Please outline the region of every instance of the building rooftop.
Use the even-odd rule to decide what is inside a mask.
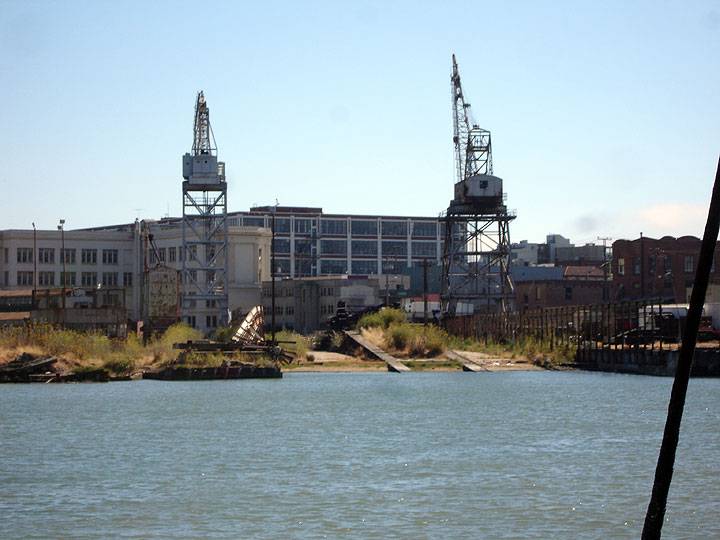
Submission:
[[[563,280],[563,267],[545,266],[516,266],[511,268],[511,274],[513,281],[517,282],[530,281],[538,281]]]
[[[564,268],[564,277],[567,279],[590,279],[595,280],[599,279],[601,280],[605,278],[605,273],[603,269],[595,266],[579,266],[571,265]]]

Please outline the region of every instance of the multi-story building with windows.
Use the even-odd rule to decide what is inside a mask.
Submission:
[[[614,300],[661,299],[665,301],[683,303],[687,301],[687,290],[693,287],[702,240],[693,236],[672,237],[668,235],[658,239],[642,237],[632,240],[618,240],[613,243],[612,275]],[[710,276],[710,283],[720,283],[720,270],[715,261],[720,261],[720,242],[716,246]]]
[[[65,252],[61,254],[62,239],[61,232],[40,230],[34,235],[32,230],[0,230],[0,289],[46,289],[50,288],[111,289],[123,292],[115,301],[126,308],[128,319],[137,321],[146,318],[145,303],[146,270],[159,262],[179,271],[182,265],[182,236],[179,220],[162,220],[158,222],[133,223],[108,227],[64,231]],[[270,230],[258,227],[229,227],[229,292],[232,308],[238,312],[243,312],[260,303],[262,279],[270,279]],[[206,332],[218,324],[206,313],[208,306],[198,301],[193,312],[186,321]],[[150,233],[158,249],[156,258],[145,233]]]
[[[253,207],[249,212],[235,212],[228,215],[229,225],[272,227],[273,210],[275,217],[275,231],[276,275],[280,277],[306,277],[343,274],[367,276],[381,274],[405,274],[409,268],[420,266],[425,258],[439,264],[442,252],[443,225],[435,218],[367,215],[325,214],[321,208],[295,207]]]
[[[237,317],[261,302],[262,282],[270,279],[270,248],[272,217],[274,213],[276,279],[346,275],[367,276],[410,274],[423,274],[417,271],[425,259],[438,264],[442,253],[443,226],[436,218],[414,217],[325,214],[321,208],[291,207],[257,207],[245,212],[228,213],[228,277],[229,307]],[[145,270],[156,262],[180,271],[183,258],[181,221],[178,217],[151,222],[141,222],[76,230],[65,230],[65,250],[62,254],[61,232],[39,230],[34,238],[32,230],[0,230],[0,289],[23,289],[63,287],[122,289],[124,293],[122,301],[131,320],[143,320]],[[198,328],[210,331],[217,323],[203,302],[198,301],[186,321]],[[156,251],[150,247],[146,232],[152,233]]]

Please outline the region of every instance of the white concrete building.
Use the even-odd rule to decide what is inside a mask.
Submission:
[[[272,210],[276,210],[275,217],[276,274],[278,278],[326,277],[344,275],[374,278],[385,282],[384,276],[413,273],[427,260],[438,266],[442,256],[443,224],[433,217],[324,214],[321,208],[293,207],[258,207],[246,212],[228,212],[228,281],[229,307],[235,319],[261,302],[262,282],[270,279],[270,257]],[[182,267],[182,237],[181,218],[169,218],[160,220],[64,231],[66,286],[76,288],[119,288],[122,292],[118,304],[125,305],[130,321],[145,320],[147,311],[145,285],[146,269],[158,262],[179,271]],[[34,241],[33,230],[0,230],[0,289],[45,289],[63,287],[62,232],[57,230],[38,230]],[[198,299],[185,321],[204,331],[210,331],[218,324],[217,312]],[[151,233],[159,254],[156,262],[146,233]],[[331,315],[329,307],[318,308],[321,318]],[[306,326],[316,326],[314,320]]]
[[[64,252],[62,251],[63,233],[57,230],[8,230],[0,231],[0,289],[39,289],[60,288],[64,285],[68,288],[116,288],[122,291],[122,297],[116,300],[126,307],[128,318],[134,321],[143,320],[145,310],[143,290],[146,268],[155,263],[153,252],[140,222],[129,224],[91,229],[64,231]],[[270,278],[270,231],[260,227],[229,227],[229,294],[231,310],[240,314],[261,302],[261,282]],[[177,219],[157,222],[144,222],[158,249],[159,262],[179,271],[182,264],[182,243],[180,223]],[[186,322],[204,331],[211,331],[217,322],[207,318],[204,307],[199,301],[195,311]]]

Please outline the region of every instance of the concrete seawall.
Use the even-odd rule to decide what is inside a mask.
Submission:
[[[587,370],[659,376],[674,376],[676,370],[679,354],[678,350],[666,351],[639,349],[614,350],[610,349],[595,349],[591,350],[578,350],[576,357],[576,367]],[[697,349],[695,352],[691,375],[697,377],[720,377],[720,350],[709,350]]]

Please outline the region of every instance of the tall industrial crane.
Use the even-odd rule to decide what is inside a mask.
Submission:
[[[192,151],[183,155],[183,210],[182,233],[183,248],[181,253],[183,281],[181,296],[182,315],[188,323],[209,331],[228,323],[228,257],[227,186],[225,180],[225,164],[217,160],[217,149],[209,117],[209,109],[202,90],[196,97]]]
[[[457,60],[453,54],[452,59],[451,88],[453,119],[453,138],[456,173],[454,196],[442,220],[445,224],[445,239],[443,247],[442,302],[443,312],[450,315],[466,314],[472,312],[495,312],[508,310],[511,304],[512,284],[509,273],[509,258],[510,252],[509,223],[515,216],[509,213],[504,203],[505,198],[501,179],[493,175],[491,132],[478,126],[473,120],[470,105],[466,100],[463,92]]]
[[[474,175],[481,174],[493,175],[491,140],[491,135],[489,131],[481,128],[473,121],[470,103],[466,102],[462,88],[459,70],[455,55],[453,53],[452,58],[453,63],[451,81],[454,132],[453,139],[455,150],[455,157],[457,182],[460,182]]]

